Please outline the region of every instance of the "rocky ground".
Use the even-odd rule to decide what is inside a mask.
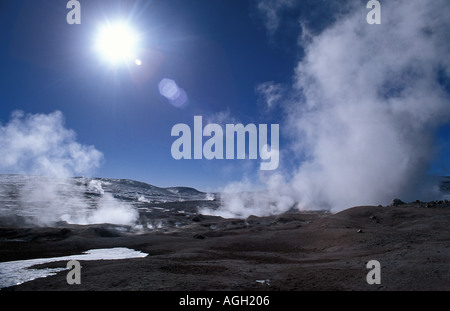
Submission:
[[[0,227],[0,261],[8,261],[33,258],[65,256],[96,248],[126,247],[148,253],[148,257],[135,259],[102,261],[83,261],[81,272],[82,283],[78,285],[67,285],[66,272],[3,289],[16,291],[29,290],[141,290],[164,291],[180,290],[184,291],[227,290],[288,291],[311,290],[450,290],[450,206],[449,202],[409,203],[393,202],[393,206],[364,206],[351,208],[336,214],[321,212],[286,213],[282,215],[266,217],[250,217],[246,220],[232,219],[200,215],[191,219],[192,224],[179,229],[139,232],[127,232],[124,228],[111,225],[99,225],[79,226],[62,224],[58,227],[46,228],[20,227]],[[365,266],[369,260],[378,260],[381,265],[381,284],[369,285],[365,278],[370,269]],[[43,265],[47,267],[65,267],[67,262],[56,262]]]

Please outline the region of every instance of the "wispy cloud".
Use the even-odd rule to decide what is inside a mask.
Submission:
[[[281,15],[284,10],[291,8],[295,6],[296,2],[295,0],[257,0],[257,8],[263,16],[264,22],[269,35],[273,35],[277,30],[280,25],[281,19]]]
[[[272,81],[268,81],[270,82],[265,82],[257,85],[256,90],[257,95],[261,98],[260,99],[264,104],[264,109],[270,111],[280,105],[281,101],[285,95],[285,90],[282,84],[276,83]]]

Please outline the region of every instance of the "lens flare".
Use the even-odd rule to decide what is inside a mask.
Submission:
[[[187,96],[184,90],[178,86],[176,82],[174,80],[168,79],[162,79],[158,85],[159,90],[160,94],[166,98],[169,102],[171,104],[176,107],[180,108],[185,106],[186,105],[188,101]]]

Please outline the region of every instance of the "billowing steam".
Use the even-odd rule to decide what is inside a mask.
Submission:
[[[31,217],[36,225],[48,225],[61,220],[78,224],[101,223],[132,224],[137,218],[137,212],[130,206],[115,200],[111,194],[101,192],[101,184],[89,183],[85,185],[70,178],[77,175],[88,175],[98,168],[104,155],[92,146],[86,146],[77,142],[75,132],[65,128],[63,115],[60,111],[48,114],[30,114],[26,115],[22,112],[14,112],[9,122],[4,125],[0,125],[0,172],[5,173],[32,175],[19,180],[23,183],[18,194],[20,205],[14,207],[21,210],[16,213]],[[99,198],[94,207],[86,201],[85,192],[93,189],[97,191]]]
[[[262,215],[285,211],[295,206],[301,209],[326,209],[337,211],[357,205],[377,204],[388,204],[391,199],[398,197],[407,200],[436,198],[437,186],[427,181],[426,172],[435,153],[434,134],[438,127],[450,121],[450,96],[444,84],[450,77],[450,3],[445,0],[427,2],[419,0],[387,1],[382,3],[382,25],[368,25],[365,18],[368,11],[359,0],[351,12],[338,17],[333,24],[315,36],[310,37],[312,32],[305,28],[302,33],[310,35],[299,40],[306,53],[293,71],[295,76],[294,83],[282,97],[278,87],[275,95],[286,116],[280,124],[282,134],[288,135],[291,143],[279,152],[285,157],[295,157],[298,164],[291,175],[278,173],[269,178],[265,177],[268,191],[237,195],[231,191],[225,191],[222,208],[216,211],[206,211],[226,216]],[[273,83],[266,83],[272,90],[264,90],[263,84],[257,89],[264,95],[273,94]],[[274,106],[274,97],[271,95],[269,105]]]
[[[0,127],[0,136],[1,156],[0,169],[5,172],[50,176],[67,177],[75,174],[76,175],[88,174],[98,167],[103,156],[102,153],[91,146],[85,146],[76,142],[76,133],[64,127],[64,119],[62,113],[58,111],[50,114],[32,114],[26,115],[20,111],[14,111],[10,121],[5,125]]]

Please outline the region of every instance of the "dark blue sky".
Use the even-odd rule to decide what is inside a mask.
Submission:
[[[171,159],[170,148],[175,138],[170,136],[171,127],[178,123],[192,124],[194,115],[206,116],[225,112],[244,123],[274,123],[276,117],[261,116],[258,110],[258,98],[254,88],[260,83],[267,81],[289,82],[297,56],[297,50],[280,41],[281,45],[272,43],[251,1],[222,1],[208,0],[186,1],[80,1],[82,16],[81,25],[67,25],[65,1],[41,1],[3,1],[1,11],[1,34],[0,65],[2,69],[0,97],[2,102],[0,109],[0,120],[6,124],[13,110],[22,110],[26,113],[48,113],[58,110],[64,114],[66,127],[76,131],[78,143],[94,146],[105,154],[104,162],[96,172],[97,176],[135,179],[159,185],[190,185],[202,188],[223,185],[226,180],[241,178],[243,161],[178,161]],[[149,51],[142,61],[157,60],[153,68],[110,68],[100,61],[99,56],[93,51],[94,39],[98,26],[106,22],[126,18],[144,39],[142,46]],[[189,104],[182,109],[171,106],[158,92],[158,82],[165,78],[173,79],[187,92]],[[251,164],[256,167],[257,161]]]
[[[37,0],[33,1],[0,0],[0,101],[0,123],[7,123],[13,111],[18,110],[33,114],[61,111],[65,118],[65,126],[77,133],[77,142],[86,145],[92,145],[104,154],[104,161],[94,175],[102,177],[135,179],[160,186],[186,185],[206,190],[223,186],[230,181],[257,177],[259,161],[253,160],[174,160],[169,151],[175,138],[170,136],[171,128],[178,123],[185,123],[192,126],[194,115],[201,115],[205,118],[221,114],[244,123],[282,123],[281,111],[274,110],[269,114],[262,112],[260,98],[254,89],[260,84],[271,80],[279,84],[292,84],[294,68],[303,55],[298,43],[300,15],[312,30],[319,30],[331,23],[336,1],[306,1],[310,4],[283,15],[285,19],[275,34],[269,33],[256,6],[257,1],[231,0],[227,1],[211,0],[108,1],[80,0],[82,13],[81,25],[68,25],[66,21],[66,1]],[[112,68],[106,65],[93,49],[99,25],[125,18],[141,34],[143,51],[141,55],[143,66],[120,67]],[[158,92],[158,83],[165,78],[173,79],[186,93],[189,99],[188,105],[182,109],[173,106]],[[446,158],[445,154],[431,166],[435,172],[446,173]],[[442,146],[446,145],[449,129],[444,127],[438,136]],[[286,138],[282,131],[280,150]],[[282,158],[287,164],[291,159]]]

